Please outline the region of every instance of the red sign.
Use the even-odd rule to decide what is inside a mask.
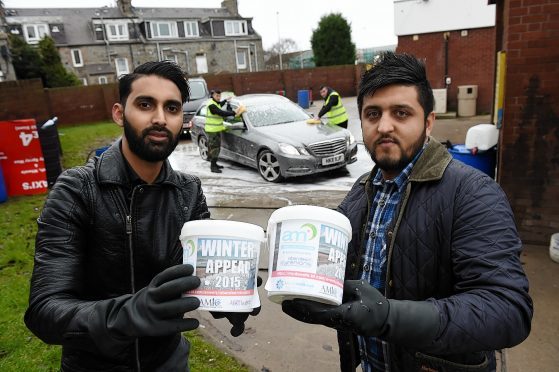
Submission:
[[[35,120],[33,119],[25,119],[27,120],[4,121],[0,121],[0,160],[3,171],[8,196],[36,194],[47,192],[48,188],[45,165]]]

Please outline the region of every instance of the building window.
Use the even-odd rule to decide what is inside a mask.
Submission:
[[[240,69],[246,69],[247,67],[246,56],[246,52],[243,50],[237,50],[237,68]]]
[[[24,26],[24,34],[26,42],[30,44],[35,44],[39,42],[44,36],[49,36],[48,24],[30,24]]]
[[[225,21],[225,34],[226,36],[230,36],[247,35],[247,25],[246,21]]]
[[[82,56],[81,51],[80,49],[72,49],[71,51],[73,66],[76,67],[81,67],[84,65]]]
[[[129,39],[128,34],[128,28],[126,23],[110,23],[106,25],[107,37],[109,41],[122,40],[127,40]]]
[[[152,38],[174,38],[178,37],[177,30],[177,26],[176,22],[151,22],[150,26],[152,33]]]
[[[165,60],[173,62],[177,64],[178,64],[178,59],[176,54],[168,53],[169,54],[164,53],[163,56],[163,60]]]
[[[108,80],[106,76],[99,76],[98,79],[98,83],[101,84],[107,84],[108,82]]]
[[[198,23],[197,21],[185,21],[184,24],[185,32],[185,36],[188,37],[197,37],[199,36]]]
[[[122,76],[120,75],[125,74],[129,73],[129,71],[128,62],[126,58],[115,58],[115,62],[116,70],[117,77]]]

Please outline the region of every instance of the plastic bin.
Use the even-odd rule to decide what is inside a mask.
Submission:
[[[458,116],[476,116],[476,104],[478,93],[478,85],[463,85],[458,87]]]
[[[7,191],[7,190],[4,179],[1,164],[0,165],[0,203],[6,202],[8,198]]]
[[[48,186],[51,187],[62,172],[61,155],[62,152],[60,142],[57,126],[54,125],[43,128],[44,124],[40,125],[37,125],[39,136],[41,146],[46,170],[46,174]]]
[[[307,90],[299,90],[298,93],[298,102],[299,106],[305,109],[309,108],[309,91]]]
[[[474,155],[471,150],[467,149],[464,144],[457,144],[448,149],[454,159],[458,160],[479,170],[494,178],[495,174],[496,158],[496,148],[494,147],[486,151],[479,151]]]

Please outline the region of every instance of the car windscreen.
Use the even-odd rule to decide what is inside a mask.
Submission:
[[[252,125],[256,127],[260,127],[286,123],[298,121],[303,121],[309,118],[308,114],[298,106],[289,102],[281,102],[279,103],[274,103],[270,104],[264,103],[257,105],[248,106],[245,114]]]
[[[190,94],[190,98],[189,100],[191,101],[203,98],[207,96],[207,93],[205,85],[202,81],[189,81]]]

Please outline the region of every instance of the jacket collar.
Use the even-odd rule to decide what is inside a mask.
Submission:
[[[121,140],[118,140],[98,158],[95,167],[97,180],[101,184],[107,184],[130,185],[128,178],[126,166],[121,149]],[[163,170],[165,177],[160,180],[159,176],[155,183],[160,184],[171,184],[177,187],[180,187],[180,182],[179,178],[170,165],[169,161],[166,159],[163,164]]]
[[[429,142],[417,161],[412,170],[409,180],[419,182],[438,180],[442,178],[445,170],[452,158],[445,146],[432,137],[429,137]],[[369,184],[372,180],[378,169],[376,165],[367,177],[363,177],[360,181],[360,184]]]

